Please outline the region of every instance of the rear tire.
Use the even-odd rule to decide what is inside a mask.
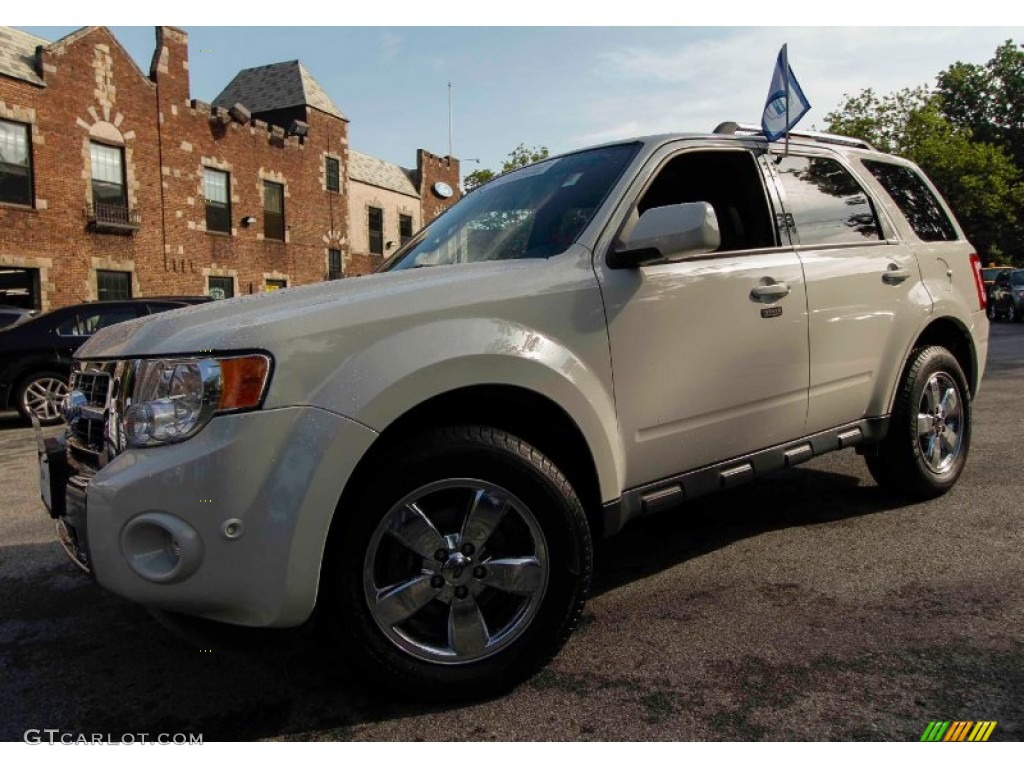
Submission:
[[[376,685],[384,684],[403,697],[449,701],[501,694],[534,673],[560,650],[579,621],[589,589],[593,559],[589,529],[578,495],[558,468],[529,444],[503,431],[479,425],[435,429],[390,452],[351,505],[341,509],[325,564],[323,617],[335,643],[340,644],[353,667]]]
[[[996,308],[994,301],[990,296],[987,303],[986,313],[990,322],[997,322],[1000,318],[999,313]]]
[[[942,495],[955,485],[965,465],[970,445],[972,417],[972,403],[967,381],[959,364],[949,351],[943,347],[932,346],[914,349],[902,380],[886,438],[879,447],[878,454],[865,456],[869,471],[878,484],[887,490],[911,499],[926,500]]]

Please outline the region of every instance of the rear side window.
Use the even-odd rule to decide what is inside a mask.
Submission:
[[[84,311],[77,313],[70,319],[58,326],[57,333],[61,336],[90,336],[102,328],[136,318],[138,316],[134,307],[125,307],[114,309],[108,309],[101,311]]]
[[[940,241],[953,241],[958,238],[955,229],[939,202],[920,176],[912,169],[906,166],[877,161],[864,161],[863,164],[879,182],[897,205],[916,235],[923,241],[929,242]]]
[[[785,208],[790,215],[801,245],[821,245],[862,243],[881,239],[881,231],[870,200],[858,181],[837,161],[831,158],[790,156],[782,159],[777,168],[786,194]]]

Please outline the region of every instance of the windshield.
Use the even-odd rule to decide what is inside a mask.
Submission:
[[[1011,276],[1011,281],[1012,285],[1017,286],[1024,285],[1024,272],[1014,272]]]
[[[1002,270],[1004,268],[986,268],[982,270],[983,278],[986,281],[994,281]]]
[[[461,263],[530,258],[547,258],[565,251],[579,236],[639,148],[640,144],[625,144],[590,150],[541,162],[499,177],[475,190],[422,231],[382,267],[382,271]]]

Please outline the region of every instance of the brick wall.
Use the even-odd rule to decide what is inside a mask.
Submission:
[[[362,273],[373,267],[350,257],[349,228],[348,121],[305,107],[309,132],[303,141],[256,119],[241,125],[223,111],[190,99],[187,33],[174,27],[158,27],[150,75],[143,73],[105,27],[87,28],[42,49],[41,66],[45,89],[0,75],[0,118],[31,124],[35,207],[0,205],[0,265],[39,269],[42,307],[46,309],[97,297],[96,270],[109,269],[132,272],[134,295],[205,294],[209,275],[234,277],[236,294],[263,291],[267,279],[285,279],[292,286],[326,279],[329,248],[343,251],[349,272]],[[124,148],[129,206],[138,212],[138,229],[132,234],[97,233],[86,227],[85,208],[91,201],[90,140]],[[202,168],[216,168],[230,173],[231,235],[207,232]],[[264,237],[264,181],[284,185],[285,240],[281,242]],[[341,192],[326,189],[326,157],[340,160]],[[429,178],[446,172],[429,153],[423,153]],[[252,226],[241,223],[247,216],[256,219]],[[457,162],[452,184],[457,190]]]
[[[421,207],[419,198],[353,180],[349,184],[350,202],[349,214],[351,241],[350,255],[346,257],[346,269],[351,274],[365,274],[371,272],[398,248],[400,243],[399,215],[409,215],[413,221],[413,233],[421,227]],[[369,252],[369,229],[368,212],[370,207],[380,208],[383,213],[383,241],[385,245],[384,255],[374,255]],[[393,244],[390,250],[385,246],[389,242]]]
[[[309,133],[303,140],[256,119],[243,126],[224,111],[188,99],[187,41],[179,30],[172,30],[159,41],[153,73],[159,92],[163,154],[162,172],[166,203],[166,261],[171,272],[180,275],[179,283],[193,286],[188,292],[205,293],[206,275],[217,274],[236,277],[236,293],[260,292],[268,278],[285,280],[292,286],[326,279],[328,248],[344,249],[347,244],[347,122],[309,107],[304,110]],[[207,232],[203,180],[205,167],[229,172],[232,231],[230,235]],[[285,240],[268,239],[264,233],[264,182],[280,184],[284,190]],[[341,192],[327,191],[325,158],[329,155],[341,160]],[[252,216],[254,224],[241,223]]]
[[[423,220],[429,222],[457,201],[460,196],[460,165],[458,159],[434,155],[420,148],[417,153],[417,172],[420,183],[420,190]],[[434,186],[438,182],[444,182],[454,191],[453,197],[445,199],[436,194]]]
[[[134,272],[136,290],[151,293],[166,292],[162,276],[152,268],[162,246],[158,140],[154,116],[156,88],[105,28],[86,29],[43,50],[42,66],[46,89],[0,77],[0,117],[31,124],[35,207],[27,209],[0,204],[0,261],[6,266],[39,267],[43,309],[97,297],[96,268]],[[92,202],[90,144],[92,140],[124,148],[128,203],[139,212],[140,227],[134,235],[93,234],[86,229],[85,207]]]

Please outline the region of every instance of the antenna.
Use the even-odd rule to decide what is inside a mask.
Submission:
[[[448,130],[449,135],[448,148],[448,157],[453,158],[453,129],[452,106],[452,84],[449,80],[448,85]]]

